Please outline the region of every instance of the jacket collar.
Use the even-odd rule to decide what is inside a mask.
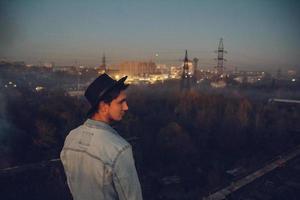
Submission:
[[[88,119],[84,122],[84,126],[85,125],[92,128],[104,129],[114,133],[114,134],[118,134],[110,125],[101,121],[91,120],[93,119]]]

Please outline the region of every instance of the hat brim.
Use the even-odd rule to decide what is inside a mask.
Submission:
[[[108,88],[100,94],[99,94],[97,102],[93,105],[91,107],[87,113],[87,117],[92,117],[90,116],[97,108],[99,103],[103,97],[113,89],[118,86],[122,84],[126,85],[125,86],[125,90],[129,85],[130,84],[124,84],[124,83],[127,78],[127,76],[126,76],[124,77],[123,77],[117,81],[110,87]]]

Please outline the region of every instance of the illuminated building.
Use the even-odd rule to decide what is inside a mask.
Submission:
[[[154,74],[156,71],[156,64],[153,62],[144,62],[128,61],[124,61],[126,62],[122,62],[119,67],[120,68],[120,72],[121,74],[125,74],[131,76],[149,76],[149,74]]]

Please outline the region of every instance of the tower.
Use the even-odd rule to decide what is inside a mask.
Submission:
[[[195,57],[193,60],[194,70],[197,70],[198,68],[198,63],[199,59]]]
[[[99,72],[100,74],[105,73],[107,73],[108,70],[107,69],[106,62],[106,58],[104,52],[102,58],[102,63],[99,67]]]
[[[224,38],[220,38],[219,44],[218,46],[218,50],[214,52],[218,53],[217,54],[217,64],[216,69],[218,73],[219,74],[223,74],[224,70],[224,61],[226,61],[226,59],[224,59],[224,54],[228,52],[224,50],[223,39]]]
[[[106,58],[104,53],[103,52],[102,61],[102,68],[106,74],[107,71],[106,62]]]
[[[181,90],[189,90],[190,88],[190,79],[189,70],[188,61],[189,63],[187,51],[186,49],[185,56],[183,65],[183,69],[181,79]]]

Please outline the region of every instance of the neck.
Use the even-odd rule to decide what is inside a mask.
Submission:
[[[110,120],[106,117],[102,115],[101,115],[98,113],[94,114],[91,118],[92,120],[99,121],[103,122],[107,124],[110,124]]]

